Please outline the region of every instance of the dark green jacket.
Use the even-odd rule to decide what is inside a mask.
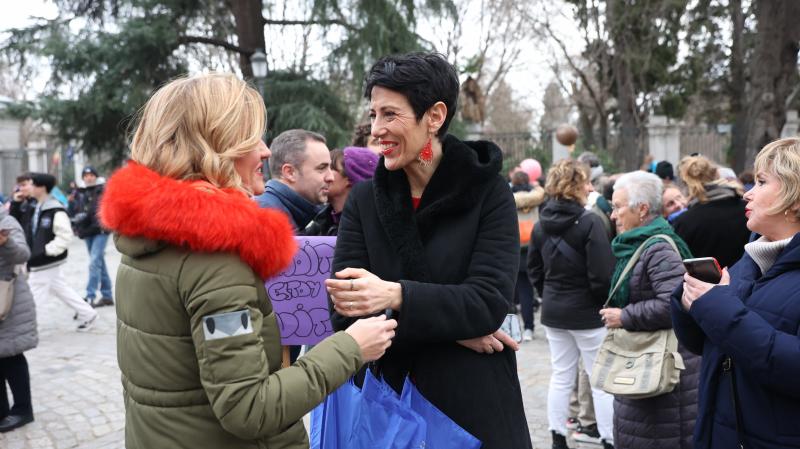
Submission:
[[[308,448],[307,434],[300,419],[362,366],[359,349],[354,339],[342,331],[322,342],[290,367],[280,370],[281,350],[277,320],[259,274],[269,270],[251,258],[260,253],[265,261],[286,248],[291,256],[291,228],[279,212],[263,210],[244,196],[218,190],[196,188],[191,184],[158,177],[150,180],[142,176],[143,167],[132,164],[116,173],[109,182],[100,212],[105,226],[116,231],[115,242],[123,257],[117,275],[118,359],[122,374],[126,412],[126,449],[191,448]],[[231,312],[250,317],[245,327],[232,336],[211,339],[205,318]],[[175,223],[174,210],[186,196],[199,195],[203,202],[192,201],[195,207],[182,210],[183,219]],[[147,190],[148,201],[133,201],[127,196],[131,190],[143,192],[142,183],[157,187]],[[250,251],[265,244],[274,252]]]

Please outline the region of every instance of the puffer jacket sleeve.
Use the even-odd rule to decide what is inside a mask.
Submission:
[[[705,335],[690,314],[683,310],[681,302],[681,298],[683,294],[683,285],[682,283],[672,292],[671,305],[671,314],[674,331],[681,345],[691,352],[697,355],[702,355],[705,341]]]
[[[30,251],[26,242],[25,236],[23,231],[17,220],[10,216],[6,216],[0,223],[0,229],[9,229],[9,235],[6,243],[0,247],[0,261],[5,265],[15,265],[27,262],[30,256]]]
[[[54,214],[53,223],[53,231],[55,235],[54,239],[45,245],[45,251],[48,256],[58,256],[68,249],[68,248],[73,236],[73,232],[69,218],[66,212],[62,211],[59,211]]]
[[[660,242],[654,244],[645,250],[639,263],[643,265],[643,270],[646,274],[642,273],[649,281],[650,285],[634,285],[635,279],[631,277],[631,289],[641,288],[648,293],[652,292],[652,297],[636,302],[632,302],[622,309],[621,319],[623,328],[632,331],[651,331],[661,329],[667,329],[672,327],[670,308],[670,297],[675,288],[681,284],[685,270],[680,256],[669,244]]]
[[[800,336],[779,331],[757,313],[748,309],[736,293],[735,287],[730,285],[719,285],[714,287],[694,302],[689,312],[711,342],[723,353],[730,355],[738,367],[750,373],[752,378],[760,382],[768,389],[800,399],[800,384],[797,380],[800,375]],[[786,285],[784,290],[796,300],[800,300],[800,295],[796,290],[796,285]]]
[[[460,284],[450,285],[401,280],[403,299],[396,334],[398,339],[416,342],[450,342],[489,335],[499,329],[507,313],[509,300],[512,296],[519,265],[519,234],[513,197],[505,182],[498,176],[494,184],[490,185],[482,203],[475,206],[481,208],[480,216],[471,257],[467,270],[467,276]]]
[[[262,341],[262,326],[276,326],[275,317],[262,315],[259,302],[267,299],[263,296],[259,300],[259,290],[251,270],[242,263],[232,263],[228,259],[228,263],[185,263],[178,284],[190,321],[191,332],[196,351],[202,384],[215,415],[225,429],[240,438],[253,439],[276,435],[298,421],[359,369],[362,365],[359,347],[351,336],[342,331],[326,339],[290,367],[269,373],[266,346],[281,343]],[[237,335],[220,338],[207,338],[202,318],[232,312],[249,314],[251,326]]]

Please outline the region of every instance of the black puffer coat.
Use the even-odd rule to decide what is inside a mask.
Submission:
[[[692,449],[692,432],[697,414],[697,388],[700,362],[701,358],[680,347],[686,368],[681,374],[680,383],[673,392],[652,398],[642,399],[626,399],[615,396],[614,407],[614,441],[616,449]],[[623,328],[630,331],[648,331],[671,328],[670,295],[682,282],[684,270],[680,256],[666,242],[658,242],[646,249],[633,269],[630,279],[630,303],[623,309],[621,317]]]

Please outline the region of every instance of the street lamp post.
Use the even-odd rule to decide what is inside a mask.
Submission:
[[[257,49],[250,57],[250,61],[254,79],[257,85],[259,92],[263,98],[264,90],[264,81],[267,75],[268,67],[265,53],[261,49]]]
[[[268,68],[266,56],[262,49],[257,49],[250,57],[250,61],[254,79],[257,88],[263,102],[264,93],[264,83],[268,72]],[[265,180],[270,179],[268,160],[264,160],[264,169],[263,171]],[[266,134],[261,138],[263,138],[266,144]]]

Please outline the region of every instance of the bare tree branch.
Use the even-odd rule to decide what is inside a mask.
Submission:
[[[248,56],[254,53],[255,49],[251,49],[243,48],[221,39],[199,36],[186,35],[178,37],[178,44],[184,44],[199,43],[221,47],[226,49],[243,55]]]
[[[331,19],[309,20],[284,20],[266,19],[265,17],[264,22],[265,25],[293,26],[296,25],[302,26],[317,25],[325,26],[334,25],[338,25],[351,30],[356,30],[356,27],[340,19]]]

